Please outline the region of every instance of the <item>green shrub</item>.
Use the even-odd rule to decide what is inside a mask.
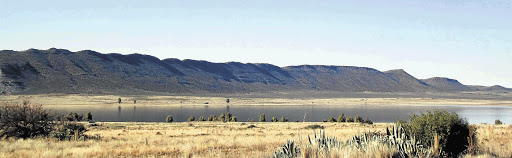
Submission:
[[[231,117],[230,123],[231,122],[237,122],[237,120],[236,116],[235,116]]]
[[[470,137],[468,124],[465,120],[461,118],[455,113],[449,113],[445,111],[437,111],[437,110],[433,113],[429,111],[423,115],[423,113],[419,116],[413,115],[410,117],[409,122],[403,123],[405,122],[400,123],[406,131],[411,131],[410,135],[415,135],[420,141],[423,145],[428,146],[434,146],[439,147],[439,151],[447,156],[456,157],[467,148],[468,144],[468,138]],[[436,134],[438,139],[436,140]],[[434,143],[438,141],[438,144]]]
[[[85,140],[89,137],[86,135],[83,133],[87,131],[83,124],[70,122],[65,121],[61,121],[57,127],[54,131],[50,132],[50,137],[56,138],[59,140]]]
[[[169,123],[173,122],[173,116],[172,115],[168,115],[166,119],[166,122],[170,122]]]
[[[259,122],[266,122],[265,114],[261,114],[259,120]]]
[[[213,120],[213,115],[210,115],[207,119],[207,121],[213,121],[214,119]]]
[[[271,122],[278,122],[278,119],[276,117],[272,117]]]
[[[188,119],[188,121],[194,121],[195,119],[195,117],[194,116],[190,116]]]
[[[89,113],[86,113],[86,120],[89,121],[93,120],[93,118],[91,112],[87,112]]]
[[[359,123],[363,122],[363,119],[358,115],[357,114],[354,118],[354,122]]]
[[[353,122],[355,121],[351,118],[353,117],[348,116],[346,119],[346,122]]]
[[[495,121],[495,125],[502,125],[503,123],[501,120],[497,119]]]
[[[232,114],[231,115],[228,111],[225,116],[225,122],[229,122],[231,120]]]
[[[288,118],[287,120],[284,116],[282,118],[281,116],[280,122],[288,122]]]
[[[343,113],[341,114],[340,114],[337,120],[339,122],[345,122],[345,117]]]
[[[328,120],[328,122],[332,122],[330,123],[335,122],[337,121],[333,118],[333,117],[329,117]]]
[[[222,114],[218,117],[218,121],[225,121],[225,117],[226,117],[224,113],[220,113]]]
[[[204,117],[202,116],[201,115],[198,119],[198,121],[205,121]]]
[[[374,123],[370,120],[369,119],[367,116],[363,123],[369,124],[373,124]]]
[[[79,121],[83,120],[83,115],[80,115],[75,112],[71,112],[64,118],[68,121]]]

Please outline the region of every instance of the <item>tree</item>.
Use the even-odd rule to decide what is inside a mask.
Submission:
[[[329,117],[328,120],[328,122],[337,122],[333,117]]]
[[[166,119],[166,122],[172,123],[173,121],[173,116],[172,115],[168,115]]]
[[[287,120],[284,116],[282,118],[281,116],[280,122],[288,122],[288,118]]]
[[[259,122],[266,122],[265,115],[266,114],[261,114],[259,120]]]
[[[83,114],[79,115],[80,114],[75,113],[75,120],[78,121],[82,121],[83,119]]]
[[[121,104],[122,100],[121,98],[118,98],[118,104]]]
[[[237,122],[237,120],[236,116],[233,116],[233,118],[232,116],[230,121],[233,122]]]
[[[79,121],[83,120],[83,115],[80,115],[75,112],[71,112],[64,118],[68,121]]]
[[[76,113],[71,112],[64,118],[68,121],[74,121],[76,117],[76,115],[75,117]]]
[[[198,121],[205,121],[204,117],[202,116],[201,115],[198,119]]]
[[[370,120],[369,119],[367,116],[363,123],[372,124],[374,123]]]
[[[47,136],[53,129],[55,125],[53,122],[54,115],[50,114],[49,111],[44,109],[42,105],[35,105],[28,102],[24,102],[21,105],[17,104],[7,104],[3,106],[0,106],[0,138],[4,137],[7,138],[13,137],[14,138],[31,138],[39,136]]]
[[[93,118],[91,112],[87,112],[89,113],[86,113],[86,117],[87,121],[89,121],[93,120]]]
[[[341,114],[340,114],[337,120],[339,122],[345,122],[345,117],[343,113]]]
[[[188,120],[189,121],[194,121],[195,119],[195,117],[194,116],[190,116]]]
[[[232,113],[231,115],[228,111],[225,116],[226,118],[225,117],[225,122],[229,122],[232,116]]]
[[[359,123],[363,122],[363,119],[358,115],[357,114],[354,118],[354,122]]]
[[[221,114],[218,119],[218,121],[225,121],[225,117],[226,117],[224,113],[221,113]]]
[[[346,119],[346,122],[353,122],[355,121],[351,118],[353,117],[348,116]]]
[[[230,99],[228,99],[230,98],[226,99],[226,103],[230,104],[228,103],[230,103]]]
[[[278,119],[276,117],[272,117],[271,122],[278,122]]]

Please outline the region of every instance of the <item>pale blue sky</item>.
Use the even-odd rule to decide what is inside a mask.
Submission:
[[[426,0],[330,1],[244,0],[221,1],[207,0],[163,1],[137,0],[112,1],[98,0],[76,1],[47,1],[0,0],[0,49],[25,50],[30,48],[45,49],[53,47],[67,49],[74,51],[89,49],[105,53],[115,52],[124,54],[137,53],[148,54],[161,58],[196,59],[217,62],[235,61],[257,63],[267,63],[283,66],[306,64],[355,66],[370,67],[383,71],[401,68],[420,79],[439,76],[457,79],[464,84],[475,85],[503,85],[512,88],[512,2],[505,0],[494,1],[482,0]]]

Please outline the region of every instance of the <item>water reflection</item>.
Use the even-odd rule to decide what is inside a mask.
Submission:
[[[239,121],[254,120],[258,120],[260,114],[265,114],[268,120],[274,116],[280,118],[283,116],[289,119],[289,121],[309,121],[318,122],[331,117],[337,118],[342,112],[347,116],[351,116],[360,115],[363,119],[367,117],[375,122],[396,122],[398,119],[407,120],[410,115],[424,113],[428,110],[433,111],[437,109],[457,113],[461,116],[466,118],[471,123],[493,123],[496,118],[506,123],[512,123],[512,107],[502,106],[419,106],[415,105],[411,106],[387,106],[383,105],[341,106],[324,106],[320,105],[306,106],[206,106],[203,105],[199,106],[180,106],[176,107],[160,106],[142,106],[129,108],[102,106],[68,106],[64,107],[52,106],[45,106],[62,115],[71,112],[76,112],[82,114],[91,111],[94,117],[95,121],[110,121],[123,122],[127,121],[150,122],[164,122],[166,115],[173,115],[175,122],[187,121],[188,117],[192,115],[198,118],[202,116],[206,118],[211,115],[218,115],[228,112],[237,117]]]

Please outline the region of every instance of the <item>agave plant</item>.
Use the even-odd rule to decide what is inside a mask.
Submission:
[[[377,132],[364,132],[360,135],[355,135],[344,143],[336,139],[336,137],[327,137],[324,129],[314,133],[314,137],[308,136],[309,143],[305,146],[310,149],[316,149],[317,152],[324,152],[326,156],[330,154],[333,149],[352,148],[365,152],[379,146],[388,146],[397,149],[398,153],[397,157],[410,158],[419,157],[423,158],[434,157],[433,153],[431,148],[421,145],[420,141],[413,135],[411,136],[407,135],[404,129],[400,126],[394,125],[391,131],[387,128],[385,135]],[[291,141],[289,141],[275,152],[273,157],[297,157],[300,153],[300,149]],[[318,156],[318,153],[314,154]]]
[[[326,130],[321,130],[317,133],[318,132],[315,132],[313,140],[308,134],[308,139],[311,146],[315,147],[321,150],[324,150],[329,151],[334,148],[338,148],[342,146],[343,145],[342,142],[338,141],[337,141],[336,137],[330,137],[326,136],[325,131]]]
[[[300,147],[293,142],[295,141],[287,141],[287,143],[286,143],[276,151],[274,153],[272,157],[275,158],[294,158],[299,156],[301,152],[300,151]]]
[[[433,157],[432,153],[432,149],[429,148],[422,145],[421,143],[414,135],[410,136],[405,133],[404,129],[400,126],[394,125],[392,131],[389,131],[388,127],[387,129],[386,127],[386,135],[387,141],[390,146],[394,146],[398,151],[401,157]]]

